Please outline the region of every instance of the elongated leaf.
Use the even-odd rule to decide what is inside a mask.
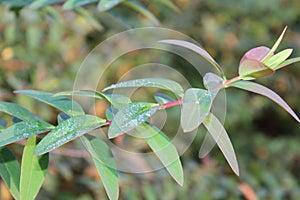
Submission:
[[[35,9],[49,5],[62,2],[65,0],[34,0],[30,5],[29,7]]]
[[[37,120],[32,120],[28,121],[23,121],[15,124],[2,131],[0,135],[0,146],[2,146],[21,140],[38,134],[46,132],[54,128],[54,126],[46,122]]]
[[[0,147],[0,176],[7,186],[9,190],[15,199],[19,199],[20,195],[19,189],[20,179],[20,165],[19,163],[12,152],[6,147]]]
[[[197,128],[203,121],[208,114],[212,105],[212,102],[216,94],[202,89],[194,88],[189,88],[185,93],[182,106],[181,115],[181,126],[184,132],[189,132]]]
[[[178,184],[183,185],[184,179],[183,171],[179,156],[175,146],[172,143],[168,137],[160,130],[156,127],[145,123],[144,124],[138,127],[137,126],[137,130],[145,140],[152,150],[157,156],[170,174]]]
[[[35,0],[1,0],[0,3],[0,5],[8,5],[16,7],[21,7],[29,5],[30,3],[34,1]]]
[[[221,77],[213,73],[212,73],[208,72],[210,73],[206,73],[203,78],[203,83],[206,89],[210,90],[208,91],[214,90],[218,90],[222,88],[223,80]]]
[[[63,5],[63,9],[72,9],[76,7],[82,6],[88,4],[98,2],[98,0],[67,0]]]
[[[175,101],[176,100],[172,98],[167,95],[160,93],[156,93],[154,96],[155,99],[157,103],[161,104],[165,104],[166,103]]]
[[[219,147],[230,166],[237,175],[239,175],[239,168],[235,153],[229,137],[226,131],[223,126],[215,116],[211,113],[209,113],[205,120],[203,122],[204,125],[215,141]]]
[[[110,200],[117,200],[119,195],[118,179],[117,168],[115,160],[108,145],[103,141],[98,138],[95,137],[90,135],[83,135],[85,136],[81,137],[83,142],[85,145],[88,151],[91,155],[100,176],[105,189],[108,196]]]
[[[274,70],[277,70],[284,67],[292,64],[298,62],[300,62],[300,57],[296,57],[296,58],[289,59],[283,62],[279,65],[274,68]]]
[[[62,122],[54,129],[43,138],[41,142],[40,141],[36,148],[35,153],[36,155],[40,155],[48,152],[84,134],[92,130],[100,127],[107,124],[106,120],[90,115],[80,115],[68,119]]]
[[[263,77],[270,75],[274,73],[274,70],[266,66],[261,62],[256,60],[246,59],[239,65],[239,75],[245,80],[250,80]]]
[[[85,9],[81,7],[77,7],[75,8],[74,9],[74,10],[77,14],[81,16],[83,20],[84,20],[88,21],[86,22],[93,26],[96,30],[101,31],[103,30],[103,26],[101,25],[100,21],[97,20],[96,17],[93,16],[92,13],[89,12]]]
[[[225,79],[225,75],[223,71],[217,62],[213,59],[209,53],[199,46],[193,43],[187,42],[188,41],[176,40],[161,40],[158,42],[169,44],[180,46],[186,48],[195,52],[200,55],[215,67],[222,77],[224,79]]]
[[[263,58],[262,62],[266,62],[271,56],[272,58],[272,56],[278,47],[281,41],[282,40],[285,33],[287,29],[287,26],[286,26],[280,36],[275,43],[267,55]]]
[[[97,91],[87,90],[81,90],[77,91],[66,91],[58,93],[57,93],[53,96],[81,96],[90,97],[98,99],[105,99],[117,108],[120,108],[125,105],[131,102],[130,98],[126,96],[118,94],[107,94],[101,93]]]
[[[125,5],[140,13],[152,21],[155,25],[159,25],[160,23],[158,19],[148,10],[141,4],[138,1],[134,0],[126,0],[125,2],[124,0],[124,5]]]
[[[170,0],[156,0],[163,4],[175,11],[179,13],[180,13],[180,11],[178,7]]]
[[[49,157],[48,153],[41,156],[35,156],[34,154],[34,150],[36,146],[36,140],[37,140],[36,136],[34,136],[29,138],[28,139],[24,149],[22,160],[21,170],[20,187],[20,200],[24,200],[35,199],[35,198],[39,191],[45,178],[48,166]]]
[[[113,138],[125,133],[143,123],[152,115],[157,111],[159,107],[158,104],[151,103],[135,102],[134,102],[123,107],[114,117],[108,131],[108,136],[109,138]]]
[[[62,123],[61,122],[66,120],[70,118],[70,116],[65,113],[62,112],[57,115],[57,119],[58,123]]]
[[[108,10],[119,4],[123,2],[125,0],[101,0],[98,5],[98,10],[101,12]]]
[[[37,117],[28,110],[25,108],[17,104],[15,104],[13,103],[0,101],[0,112],[3,112],[16,117],[22,120],[26,120],[37,119]]]
[[[84,112],[81,107],[77,102],[73,101],[70,99],[60,96],[53,96],[53,94],[51,93],[33,90],[18,90],[20,91],[15,91],[16,94],[23,94],[33,98],[50,105],[72,116],[83,114],[84,114]]]
[[[300,123],[300,121],[298,117],[294,112],[282,98],[277,94],[273,91],[266,87],[256,83],[248,81],[239,81],[229,85],[231,86],[245,90],[251,91],[251,92],[259,94],[266,97],[270,99],[276,103],[284,109],[293,117]]]
[[[160,78],[146,78],[144,79],[139,79],[122,82],[115,84],[112,85],[103,89],[103,91],[107,91],[107,90],[119,88],[134,87],[153,87],[167,90],[171,91],[180,96],[184,93],[184,91],[182,87],[176,82],[168,79]]]
[[[0,118],[0,131],[5,129],[5,128],[7,124],[8,123],[4,120]]]
[[[273,69],[274,69],[280,64],[288,58],[291,54],[293,50],[294,49],[286,49],[278,53],[273,56],[268,60],[267,60],[265,64],[269,67]]]

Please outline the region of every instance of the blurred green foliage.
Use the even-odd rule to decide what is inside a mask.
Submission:
[[[218,150],[214,150],[207,158],[200,160],[197,154],[203,138],[203,134],[199,134],[189,149],[182,157],[185,173],[185,183],[182,188],[161,172],[154,174],[148,178],[144,176],[121,173],[121,199],[241,199],[250,194],[252,189],[260,199],[299,199],[300,176],[299,125],[280,108],[262,97],[239,91],[231,88],[227,93],[227,115],[225,125],[232,139],[241,167],[241,176],[237,177],[232,173]],[[120,4],[108,12],[100,13],[92,6],[73,11],[63,10],[60,6],[46,7],[36,10],[24,8],[17,15],[7,7],[0,7],[0,95],[0,100],[17,102],[35,112],[49,122],[56,123],[55,114],[48,107],[21,96],[15,97],[11,91],[21,89],[35,89],[55,92],[71,89],[79,66],[90,50],[109,36],[126,29],[154,25],[152,21]],[[279,49],[288,47],[294,49],[293,55],[300,56],[300,2],[296,0],[237,1],[231,0],[219,1],[177,0],[173,1],[180,9],[179,14],[162,4],[157,4],[146,0],[140,2],[160,20],[161,26],[180,31],[194,38],[207,50],[223,68],[228,77],[236,76],[240,57],[250,48],[262,45],[271,46],[286,24],[288,31]],[[96,170],[91,166],[91,160],[85,158],[86,154],[78,152],[83,146],[75,141],[64,147],[79,150],[72,153],[73,157],[63,155],[64,151],[51,154],[49,171],[43,188],[37,199],[75,199],[82,200],[106,198],[103,186],[97,182]],[[294,64],[294,67],[287,68],[268,78],[263,79],[259,82],[280,94],[299,115],[300,75],[299,64]],[[152,58],[139,56],[138,60],[130,59],[114,63],[123,66],[109,72],[103,86],[114,83],[133,66],[146,62]],[[159,53],[150,55],[182,72],[195,85],[201,85],[193,74],[193,69],[183,60],[171,56],[162,58]],[[99,115],[103,114],[103,103],[96,103],[96,111]],[[171,116],[174,110],[170,110],[168,116],[178,122],[178,117]],[[23,150],[16,144],[12,149],[16,152]],[[152,99],[145,91],[142,98]],[[177,127],[167,127],[171,136],[172,129]]]

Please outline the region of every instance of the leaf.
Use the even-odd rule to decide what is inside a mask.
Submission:
[[[49,157],[48,153],[41,156],[35,156],[34,154],[34,150],[36,146],[36,139],[37,141],[36,135],[32,137],[28,138],[26,145],[25,144],[22,160],[21,170],[20,187],[20,200],[24,200],[35,199],[35,198],[39,191],[45,178],[47,172]]]
[[[239,175],[239,168],[236,156],[232,145],[229,137],[226,132],[226,131],[223,126],[215,116],[211,113],[209,113],[205,120],[203,122],[204,125],[215,141],[219,147],[230,166],[234,172],[238,175]]]
[[[134,0],[126,0],[128,1],[124,1],[124,5],[125,5],[140,13],[145,16],[150,20],[156,25],[159,25],[160,23],[158,19],[148,10],[141,4],[138,1]]]
[[[209,91],[213,90],[220,89],[222,88],[223,80],[221,77],[213,73],[209,72],[210,73],[206,73],[203,78],[203,83],[206,89],[210,90]]]
[[[184,132],[188,132],[192,131],[198,127],[203,121],[208,114],[209,110],[210,111],[215,94],[202,89],[194,88],[189,88],[185,93],[183,100],[182,108],[181,113],[181,126]]]
[[[229,85],[231,86],[245,90],[247,90],[251,92],[259,94],[266,97],[270,99],[276,103],[280,106],[285,110],[300,123],[300,121],[296,114],[294,112],[282,98],[277,94],[273,91],[266,87],[256,83],[248,81],[240,81],[236,82]]]
[[[275,43],[269,52],[262,60],[262,62],[266,62],[269,58],[273,56],[274,53],[278,47],[281,41],[282,40],[285,33],[287,29],[287,26],[286,26],[280,36]]]
[[[188,41],[176,40],[160,40],[159,42],[167,44],[170,44],[183,47],[193,51],[200,55],[215,67],[222,77],[224,79],[225,79],[225,75],[223,71],[217,62],[213,59],[209,53],[199,46],[193,43],[187,42]]]
[[[79,7],[75,7],[77,8],[74,8],[74,10],[77,14],[81,16],[83,20],[85,20],[96,29],[96,30],[101,31],[104,29],[100,22],[89,12],[83,8]]]
[[[0,112],[3,112],[16,117],[20,119],[25,121],[26,120],[37,119],[37,116],[36,116],[30,112],[30,111],[23,107],[17,104],[15,104],[13,103],[0,101]]]
[[[117,94],[107,94],[101,93],[97,91],[87,90],[81,90],[77,91],[68,91],[57,93],[53,96],[81,96],[90,97],[98,99],[105,99],[117,108],[120,108],[129,103],[131,103],[131,101],[129,97],[123,95]]]
[[[293,49],[286,49],[278,53],[273,56],[268,60],[267,60],[265,64],[269,67],[273,69],[274,69],[280,64],[288,58],[292,53]]]
[[[121,3],[126,0],[101,0],[98,5],[98,10],[101,12],[108,10]]]
[[[0,147],[0,175],[2,179],[5,183],[13,196],[15,199],[19,199],[20,195],[19,189],[20,179],[20,165],[19,163],[12,152],[6,147]]]
[[[106,111],[106,116],[107,120],[112,120],[113,119],[115,115],[119,110],[113,106],[111,106],[107,108]]]
[[[134,87],[153,87],[167,90],[171,91],[180,96],[183,95],[184,91],[182,87],[176,82],[168,79],[160,78],[146,78],[144,79],[139,79],[122,82],[115,84],[112,85],[103,89],[103,91],[107,91],[107,90],[119,88]]]
[[[1,0],[0,3],[0,5],[9,5],[15,7],[21,7],[29,5],[30,3],[34,1],[35,0]]]
[[[84,5],[94,3],[99,1],[97,0],[68,0],[64,3],[62,8],[65,9],[72,9],[76,7],[82,6]]]
[[[0,131],[5,129],[5,128],[7,124],[8,123],[4,120],[0,118]]]
[[[263,58],[270,52],[270,48],[269,48],[265,46],[258,46],[260,47],[256,47],[251,49],[245,53],[240,61],[240,65],[244,60],[250,60],[248,59],[252,60],[261,61],[262,63]]]
[[[57,115],[57,119],[58,123],[62,123],[61,122],[66,120],[70,118],[70,116],[65,113],[62,112]]]
[[[38,144],[35,150],[35,155],[40,155],[48,152],[72,140],[92,130],[100,127],[107,124],[106,120],[90,115],[81,115],[73,117],[72,117],[62,122],[54,129],[43,138]]]
[[[124,133],[129,131],[134,128],[143,123],[152,115],[156,112],[159,108],[158,104],[151,103],[135,102],[134,102],[123,107],[114,117],[108,131],[108,136],[110,139],[118,136]]]
[[[276,70],[277,70],[284,67],[288,65],[291,65],[292,64],[300,61],[300,57],[296,57],[296,58],[289,59],[284,61],[273,69]]]
[[[0,135],[0,146],[2,146],[21,140],[38,134],[46,132],[54,128],[54,126],[46,122],[37,120],[32,120],[28,121],[23,121],[15,124],[2,131]]]
[[[160,93],[156,93],[154,96],[155,99],[157,103],[161,104],[165,104],[166,103],[175,101],[175,100],[167,95]]]
[[[118,179],[117,168],[115,160],[108,145],[103,141],[96,137],[90,135],[86,135],[82,137],[81,137],[83,142],[85,145],[88,151],[91,155],[100,176],[105,189],[108,196],[110,200],[117,200],[119,195]]]
[[[240,63],[239,68],[239,76],[245,80],[250,80],[263,77],[270,75],[274,73],[274,70],[266,66],[261,62],[256,60],[246,59]]]
[[[19,94],[23,94],[33,98],[50,105],[64,112],[69,115],[73,116],[77,115],[84,114],[84,112],[81,107],[78,103],[67,98],[59,96],[53,96],[53,94],[51,93],[33,90],[20,90],[18,91],[14,91],[14,93]]]
[[[145,140],[152,150],[157,156],[163,164],[167,170],[177,183],[182,186],[184,181],[184,178],[183,171],[179,156],[175,146],[172,143],[168,137],[160,130],[156,127],[145,123],[144,124],[137,127],[136,129],[141,135]]]
[[[30,5],[29,7],[33,9],[35,9],[49,5],[59,3],[65,1],[63,0],[34,0]]]
[[[156,0],[163,4],[175,11],[175,12],[180,13],[180,10],[179,9],[172,1],[168,0]]]

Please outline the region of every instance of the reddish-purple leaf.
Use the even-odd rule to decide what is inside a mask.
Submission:
[[[273,91],[266,87],[256,83],[248,81],[238,81],[240,82],[236,82],[230,85],[231,86],[242,89],[250,91],[261,95],[266,97],[270,99],[276,103],[284,109],[293,117],[300,123],[300,121],[298,117],[285,101],[277,94]]]
[[[240,62],[240,65],[244,60],[248,59],[262,61],[262,60],[270,51],[271,50],[267,47],[265,46],[262,46],[258,47],[251,49],[245,53]]]
[[[274,73],[274,70],[270,68],[269,68],[260,61],[251,59],[244,59],[243,62],[240,63],[239,68],[239,75],[245,80],[249,80],[257,78],[264,77],[270,75]]]

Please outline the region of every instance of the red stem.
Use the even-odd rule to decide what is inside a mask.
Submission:
[[[172,107],[179,105],[181,105],[183,101],[181,100],[177,100],[177,101],[165,103],[166,104],[161,104],[160,107],[164,109]]]

